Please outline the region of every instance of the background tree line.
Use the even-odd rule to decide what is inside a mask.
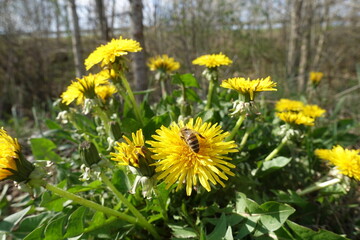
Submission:
[[[33,105],[45,108],[48,102],[57,98],[75,76],[81,77],[85,72],[82,62],[95,47],[121,35],[127,38],[133,38],[142,44],[144,51],[133,55],[134,70],[133,83],[137,90],[147,89],[151,75],[147,73],[146,58],[160,54],[167,54],[179,61],[182,65],[180,72],[195,72],[200,79],[201,70],[190,63],[199,55],[223,52],[235,62],[226,71],[221,73],[223,78],[235,76],[256,77],[272,76],[275,81],[284,86],[279,95],[300,95],[306,91],[309,71],[323,71],[325,76],[320,90],[314,97],[322,98],[324,103],[332,103],[343,99],[344,105],[340,113],[360,119],[360,109],[353,104],[360,101],[360,69],[359,62],[360,18],[359,14],[360,4],[355,0],[218,0],[211,1],[201,0],[130,0],[126,1],[106,0],[83,1],[77,0],[0,0],[0,118],[7,118],[12,114],[29,115]]]

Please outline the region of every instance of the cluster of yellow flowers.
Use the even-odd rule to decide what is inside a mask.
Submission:
[[[280,119],[289,124],[302,125],[313,126],[314,122],[317,117],[321,117],[326,111],[318,106],[316,105],[307,105],[299,101],[292,100],[288,99],[280,99],[276,104],[275,108],[277,112],[276,114]]]
[[[163,179],[168,188],[177,182],[177,189],[181,188],[185,181],[187,195],[191,195],[194,186],[199,182],[207,191],[211,191],[210,182],[214,185],[218,183],[224,187],[223,181],[228,179],[227,175],[234,176],[230,169],[236,166],[227,161],[232,159],[226,156],[228,153],[237,152],[235,141],[224,141],[225,137],[230,133],[222,131],[220,125],[208,123],[203,123],[201,118],[195,119],[190,119],[186,125],[182,120],[178,123],[174,122],[168,127],[163,126],[155,132],[157,134],[152,136],[153,140],[146,141],[152,153],[152,159],[156,161],[152,165],[156,167],[155,171],[159,173],[157,179]],[[139,157],[144,155],[143,151],[145,144],[143,133],[140,129],[136,134],[132,134],[132,142],[124,135],[125,142],[117,143],[116,153],[110,153],[113,156],[112,160],[119,161],[119,165],[129,165],[134,167],[141,168],[139,164]],[[198,146],[198,151],[194,150],[194,144]],[[183,132],[186,128],[186,133]]]
[[[182,121],[174,122],[168,127],[163,126],[152,136],[153,140],[145,140],[142,129],[131,135],[132,140],[123,135],[124,142],[117,142],[116,151],[111,153],[112,160],[117,161],[119,165],[127,165],[140,170],[147,169],[143,176],[149,176],[149,168],[153,168],[158,180],[163,179],[168,188],[177,183],[177,190],[185,184],[186,194],[191,195],[194,186],[200,183],[207,191],[211,191],[211,184],[225,186],[224,181],[235,174],[230,170],[236,166],[228,161],[232,160],[227,154],[238,152],[237,146],[234,141],[226,139],[231,134],[223,131],[218,124],[204,123],[200,117],[195,120],[191,118],[186,124]],[[136,52],[141,50],[140,44],[133,40],[121,37],[97,48],[84,62],[87,70],[100,63],[102,70],[96,74],[90,74],[72,82],[61,96],[62,102],[68,105],[75,101],[79,105],[83,105],[86,99],[93,99],[97,98],[104,102],[117,91],[116,87],[112,84],[111,79],[115,78],[113,66],[125,60],[121,57],[131,52]],[[32,165],[22,161],[20,154],[20,146],[16,139],[11,138],[4,129],[0,129],[0,181],[18,174],[24,179],[29,176],[29,171],[25,172],[18,167],[25,163],[27,170],[32,169]],[[316,118],[324,114],[325,110],[316,105],[307,105],[301,102],[288,99],[280,99],[276,104],[277,116],[288,124],[313,126]],[[346,150],[338,145],[331,150],[317,149],[316,153],[320,158],[328,160],[338,167],[342,173],[360,181],[360,159],[359,150]],[[223,80],[220,86],[226,88],[234,90],[245,97],[245,101],[254,101],[255,96],[258,92],[267,91],[277,91],[275,82],[269,77],[254,79],[237,77]],[[153,71],[160,71],[168,74],[179,69],[181,64],[166,55],[149,59],[148,66]],[[202,65],[213,70],[222,65],[228,65],[233,62],[223,53],[202,56],[194,60],[193,64]],[[322,78],[321,74],[311,72],[310,77],[311,81],[318,83]]]

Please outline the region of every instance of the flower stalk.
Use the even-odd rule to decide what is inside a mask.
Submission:
[[[300,191],[296,193],[300,196],[304,196],[305,195],[322,189],[336,184],[340,182],[341,180],[339,178],[335,178],[324,182],[318,182],[308,187],[301,191]]]
[[[102,172],[101,171],[100,176],[102,180],[107,186],[117,197],[122,203],[128,207],[128,208],[134,215],[137,219],[137,221],[139,224],[140,225],[147,229],[154,237],[160,237],[153,226],[149,223],[141,213],[129,202],[121,192],[116,189],[116,188],[109,179],[106,175],[106,174]]]
[[[207,97],[207,103],[205,109],[205,110],[209,110],[210,109],[212,105],[212,101],[214,90],[215,90],[216,80],[212,79],[211,79],[209,83],[209,87]]]
[[[287,132],[283,138],[278,146],[266,157],[264,161],[268,161],[274,158],[285,145],[290,138],[291,133],[290,135],[288,132]]]
[[[227,136],[225,140],[228,141],[232,140],[235,136],[237,133],[239,129],[246,117],[246,114],[244,113],[242,113],[239,117],[236,123],[229,136]]]
[[[141,126],[144,126],[144,124],[143,120],[141,116],[140,109],[137,103],[132,90],[125,76],[124,75],[119,73],[119,76],[121,80],[122,86],[124,87],[127,94],[129,100],[133,108],[135,115],[136,119],[137,119]]]
[[[113,216],[133,224],[137,224],[148,230],[155,238],[156,239],[161,239],[159,235],[156,231],[151,225],[146,222],[148,224],[146,224],[142,221],[139,219],[117,211],[113,209],[106,207],[92,201],[88,200],[69,192],[59,188],[46,182],[47,181],[42,181],[42,186],[48,190],[62,197],[73,201],[74,202],[86,207],[93,209],[97,211],[100,211],[111,216]]]

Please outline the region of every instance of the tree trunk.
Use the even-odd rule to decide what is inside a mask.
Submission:
[[[325,39],[326,33],[328,29],[330,18],[329,11],[330,7],[330,3],[325,1],[324,0],[324,4],[323,8],[324,12],[322,17],[321,18],[321,31],[318,40],[317,44],[314,58],[313,63],[314,70],[318,71],[318,69],[320,62],[324,44],[325,43]]]
[[[141,0],[129,0],[131,8],[131,20],[132,36],[134,40],[138,41],[143,49],[142,51],[133,54],[133,68],[135,85],[135,89],[138,91],[144,90],[147,88],[148,80],[147,74],[146,57],[145,45],[143,29],[143,5]],[[142,95],[136,95],[138,101],[142,99]]]
[[[299,59],[299,42],[301,17],[301,12],[303,1],[304,0],[289,0],[290,4],[292,4],[290,7],[290,18],[289,41],[288,49],[287,62],[287,77],[289,81],[295,80],[294,79],[297,74],[296,67]]]
[[[108,24],[107,23],[107,19],[105,15],[104,3],[103,0],[96,0],[96,7],[99,24],[99,27],[101,35],[101,39],[105,41],[106,42],[110,40]]]
[[[68,3],[68,9],[71,15],[72,35],[72,51],[73,49],[75,67],[76,77],[80,78],[81,77],[85,74],[85,70],[83,62],[83,56],[82,58],[83,53],[80,30],[77,12],[76,11],[76,5],[75,0],[69,0]]]
[[[303,23],[302,27],[302,31],[300,51],[300,55],[299,72],[297,80],[298,88],[298,90],[301,94],[305,89],[309,70],[309,66],[310,60],[309,62],[310,54],[310,43],[312,23],[314,7],[314,1],[312,0],[305,0],[304,3],[303,11],[304,15],[302,23]]]

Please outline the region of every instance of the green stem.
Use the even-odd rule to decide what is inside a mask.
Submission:
[[[239,152],[243,149],[246,143],[251,132],[250,130],[247,130],[243,136],[243,137],[240,143],[239,148],[238,147]]]
[[[286,133],[282,140],[281,139],[281,143],[266,157],[264,161],[268,161],[275,157],[284,146],[287,142],[289,139],[289,134]]]
[[[133,107],[135,115],[137,119],[141,125],[142,126],[144,126],[143,120],[141,116],[140,109],[136,101],[132,90],[125,76],[120,76],[122,84],[126,91],[128,97]]]
[[[128,222],[133,224],[137,224],[141,225],[141,224],[137,222],[137,219],[133,217],[123,213],[117,211],[107,207],[101,205],[92,201],[85,199],[74,194],[59,188],[46,182],[47,181],[42,181],[42,186],[48,190],[62,197],[73,201],[74,202],[89,208],[102,212],[111,216],[114,216],[120,219]]]
[[[107,135],[107,136],[111,136],[110,123],[109,125],[110,121],[110,120],[107,114],[104,110],[99,107],[95,107],[95,111],[96,113],[100,118],[103,123],[104,128],[105,126],[105,131]]]
[[[161,89],[162,97],[164,100],[167,96],[167,94],[165,84],[165,79],[163,78],[160,79],[160,83]]]
[[[232,140],[237,133],[244,120],[245,120],[246,114],[242,114],[237,121],[229,136],[225,138],[227,139],[224,140],[228,141]]]
[[[136,218],[137,216],[138,223],[149,231],[155,238],[160,239],[160,237],[155,229],[145,218],[133,205],[129,202],[121,192],[116,189],[116,188],[105,174],[106,173],[100,172],[100,176],[102,180],[108,187],[118,198],[123,204],[127,206],[129,210],[133,213]]]
[[[205,109],[205,110],[209,110],[211,108],[212,104],[213,93],[215,88],[215,81],[213,78],[209,83],[209,87],[207,97],[207,103]]]
[[[302,196],[318,190],[322,189],[326,187],[331,186],[335,184],[340,182],[340,179],[336,178],[329,180],[328,181],[319,183],[319,182],[312,185],[303,190],[298,192],[297,194],[300,196]]]

